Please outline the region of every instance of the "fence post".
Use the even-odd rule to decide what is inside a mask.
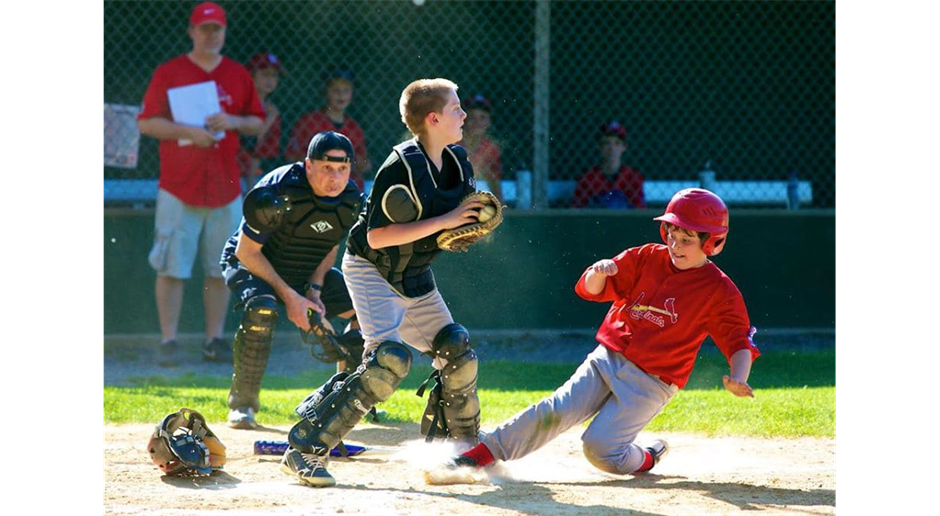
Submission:
[[[536,4],[535,21],[535,40],[534,87],[533,158],[532,162],[534,175],[532,185],[532,200],[533,208],[538,209],[548,208],[549,164],[549,154],[550,132],[549,128],[550,102],[550,30],[551,23],[550,16],[551,9],[550,0],[538,0]]]

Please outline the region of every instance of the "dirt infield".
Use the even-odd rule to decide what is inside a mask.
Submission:
[[[835,514],[835,439],[799,439],[707,438],[685,434],[641,434],[641,441],[662,437],[670,442],[671,451],[652,475],[615,477],[593,469],[580,453],[580,428],[575,428],[525,459],[504,464],[488,485],[427,486],[420,469],[450,454],[446,446],[420,443],[416,425],[362,425],[350,434],[348,442],[395,448],[394,455],[364,454],[357,458],[333,460],[328,467],[339,483],[335,488],[315,489],[303,486],[279,470],[279,457],[253,455],[254,440],[286,440],[286,427],[239,431],[217,424],[212,426],[228,449],[228,462],[223,470],[205,478],[163,478],[144,450],[154,425],[106,425],[104,431],[105,484],[104,514],[266,514],[435,514],[644,515],[767,514]]]

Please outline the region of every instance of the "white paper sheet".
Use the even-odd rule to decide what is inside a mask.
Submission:
[[[216,83],[212,81],[193,84],[169,89],[167,92],[170,108],[175,123],[197,127],[205,127],[205,119],[214,114],[221,112]],[[183,146],[192,144],[192,140],[184,139],[178,139],[178,145]],[[224,130],[215,134],[216,139],[222,139],[225,135]]]

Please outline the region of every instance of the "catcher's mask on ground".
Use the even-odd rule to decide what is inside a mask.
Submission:
[[[152,461],[167,475],[208,474],[214,469],[221,469],[225,462],[225,447],[206,425],[205,418],[199,413],[187,408],[182,408],[177,412],[169,414],[156,427],[147,447]]]

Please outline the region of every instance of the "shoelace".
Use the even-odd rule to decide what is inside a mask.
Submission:
[[[304,465],[309,469],[314,471],[325,468],[321,458],[315,454],[311,454],[299,453],[303,459]]]

